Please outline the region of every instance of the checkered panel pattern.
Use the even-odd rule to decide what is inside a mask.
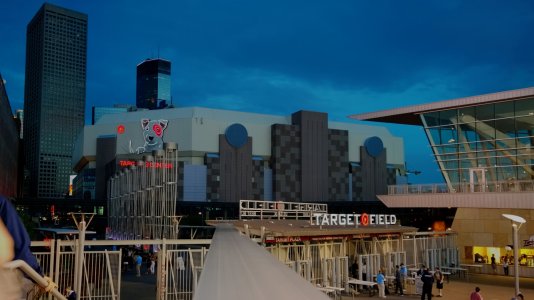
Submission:
[[[206,199],[209,201],[219,201],[220,199],[219,188],[220,190],[220,157],[211,157],[205,156],[205,164],[207,168],[207,185],[206,189],[207,197]]]
[[[262,160],[253,160],[252,163],[252,176],[253,180],[252,185],[252,198],[255,200],[263,200],[264,190],[264,181],[263,177],[264,161]]]
[[[363,201],[363,197],[362,176],[362,171],[360,166],[356,166],[352,168],[352,175],[353,173],[352,180],[352,201]]]
[[[348,171],[348,131],[344,130],[337,130],[329,129],[328,132],[329,141],[328,150],[328,201],[346,201],[348,190]]]
[[[271,141],[272,149],[271,154],[273,174],[273,196],[274,200],[283,201],[293,201],[298,202],[302,201],[301,190],[301,181],[300,177],[301,169],[301,148],[300,130],[298,126],[279,124],[273,124],[271,130]]]

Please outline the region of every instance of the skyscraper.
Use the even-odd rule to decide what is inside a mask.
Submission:
[[[84,120],[86,81],[87,15],[82,13],[45,3],[39,10],[27,26],[27,32],[24,110],[25,114],[24,131],[26,164],[30,174],[30,195],[42,198],[51,198],[60,197],[68,193],[69,177],[72,173],[71,158],[76,136],[83,127]]]
[[[0,194],[11,197],[18,196],[18,168],[19,132],[17,127],[17,123],[13,117],[12,111],[5,86],[5,82],[0,73],[0,159]]]
[[[136,99],[136,104],[138,108],[157,109],[167,107],[171,101],[171,83],[170,79],[171,73],[171,62],[163,59],[158,58],[156,59],[148,59],[137,65],[137,76]]]
[[[102,116],[110,114],[118,114],[126,112],[135,111],[137,110],[136,106],[129,104],[115,104],[111,107],[97,106],[92,106],[91,113],[91,125],[95,125],[95,124]]]
[[[15,113],[15,119],[17,119],[20,125],[20,133],[19,135],[20,139],[23,139],[23,133],[24,115],[24,111],[21,109],[17,109]]]

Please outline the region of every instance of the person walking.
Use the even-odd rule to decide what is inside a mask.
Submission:
[[[424,300],[426,294],[428,300],[431,300],[432,296],[432,288],[434,280],[433,276],[432,276],[429,271],[426,267],[422,273],[421,280],[423,283],[423,288],[421,298],[421,300]]]
[[[403,291],[403,286],[402,275],[400,270],[399,265],[396,265],[395,278],[395,293],[399,294],[400,296],[404,296]]]
[[[400,267],[401,277],[403,288],[406,286],[406,281],[408,274],[408,272],[407,267],[403,264],[405,263],[401,263]]]
[[[365,261],[364,260],[362,267],[362,280],[366,281],[367,279],[367,266]]]
[[[353,278],[358,278],[358,264],[356,260],[356,258],[351,266],[351,274]]]
[[[491,261],[491,265],[494,275],[496,272],[496,259],[494,254],[492,254]]]
[[[480,288],[478,287],[476,287],[474,292],[472,292],[470,296],[470,300],[483,300],[482,294],[480,292]]]
[[[504,262],[503,260],[503,265],[504,275],[507,276],[509,275],[509,267],[508,262],[506,256]]]
[[[141,273],[142,259],[141,255],[137,254],[135,258],[136,262],[136,275],[137,277],[141,277]]]
[[[434,279],[436,283],[436,288],[437,288],[439,292],[438,297],[442,297],[443,282],[444,276],[439,267],[436,267],[434,274]]]
[[[156,259],[155,254],[152,254],[150,257],[150,272],[153,276],[155,273],[155,263]]]
[[[377,276],[377,282],[379,294],[380,299],[381,298],[386,298],[385,293],[385,278],[381,270],[379,270]]]
[[[425,269],[426,269],[426,267],[423,263],[423,266],[422,264],[419,270],[418,270],[416,274],[419,276],[423,276],[421,275],[423,274]]]

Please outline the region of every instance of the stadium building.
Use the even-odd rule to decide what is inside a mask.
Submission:
[[[465,264],[475,264],[482,267],[483,272],[492,273],[490,259],[494,254],[498,264],[511,259],[512,228],[509,220],[503,214],[517,215],[525,219],[527,223],[520,225],[520,276],[534,276],[534,204],[534,88],[523,89],[457,99],[350,116],[351,118],[362,120],[422,126],[429,140],[436,160],[444,177],[446,184],[411,186],[390,186],[387,193],[382,194],[377,197],[390,208],[400,207],[427,208],[457,208],[452,230],[458,232],[458,243],[461,262]]]
[[[178,146],[178,210],[183,214],[200,214],[203,218],[228,217],[237,217],[239,199],[328,203],[332,212],[357,213],[362,206],[371,206],[378,214],[387,210],[376,198],[376,194],[387,194],[387,186],[396,184],[397,176],[404,167],[404,146],[402,138],[394,136],[384,127],[363,125],[329,121],[326,113],[301,111],[285,116],[269,115],[194,107],[130,112],[104,116],[94,125],[86,126],[80,135],[75,148],[73,166],[79,177],[75,181],[84,185],[73,187],[80,199],[94,194],[93,199],[105,201],[108,195],[107,182],[110,177],[156,150],[161,149],[164,142],[175,142]],[[447,218],[438,211],[423,210],[411,210],[405,214],[397,212],[401,224],[416,224],[421,221],[427,222],[422,216],[432,215],[441,219]],[[419,226],[426,229],[430,224]]]

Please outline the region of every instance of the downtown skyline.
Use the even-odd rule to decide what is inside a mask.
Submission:
[[[534,24],[534,4],[527,1],[499,2],[473,2],[449,1],[442,3],[421,1],[395,2],[381,1],[370,3],[346,1],[333,3],[311,2],[276,2],[252,3],[241,1],[225,2],[163,1],[153,2],[123,1],[102,5],[80,1],[55,1],[51,3],[89,14],[86,117],[92,105],[106,105],[110,103],[135,103],[135,66],[144,59],[157,56],[172,61],[172,96],[175,107],[196,106],[282,115],[302,109],[326,112],[331,120],[349,122],[348,115],[455,98],[534,86],[534,57],[533,44],[529,34]],[[0,48],[0,72],[6,80],[6,87],[13,110],[23,107],[26,24],[44,2],[27,1],[22,4],[0,3],[1,28],[0,35],[8,47]],[[419,177],[411,176],[410,181],[437,182],[441,178],[422,129],[418,127],[378,124],[387,126],[394,134],[405,138],[406,158],[409,169],[424,171]]]

